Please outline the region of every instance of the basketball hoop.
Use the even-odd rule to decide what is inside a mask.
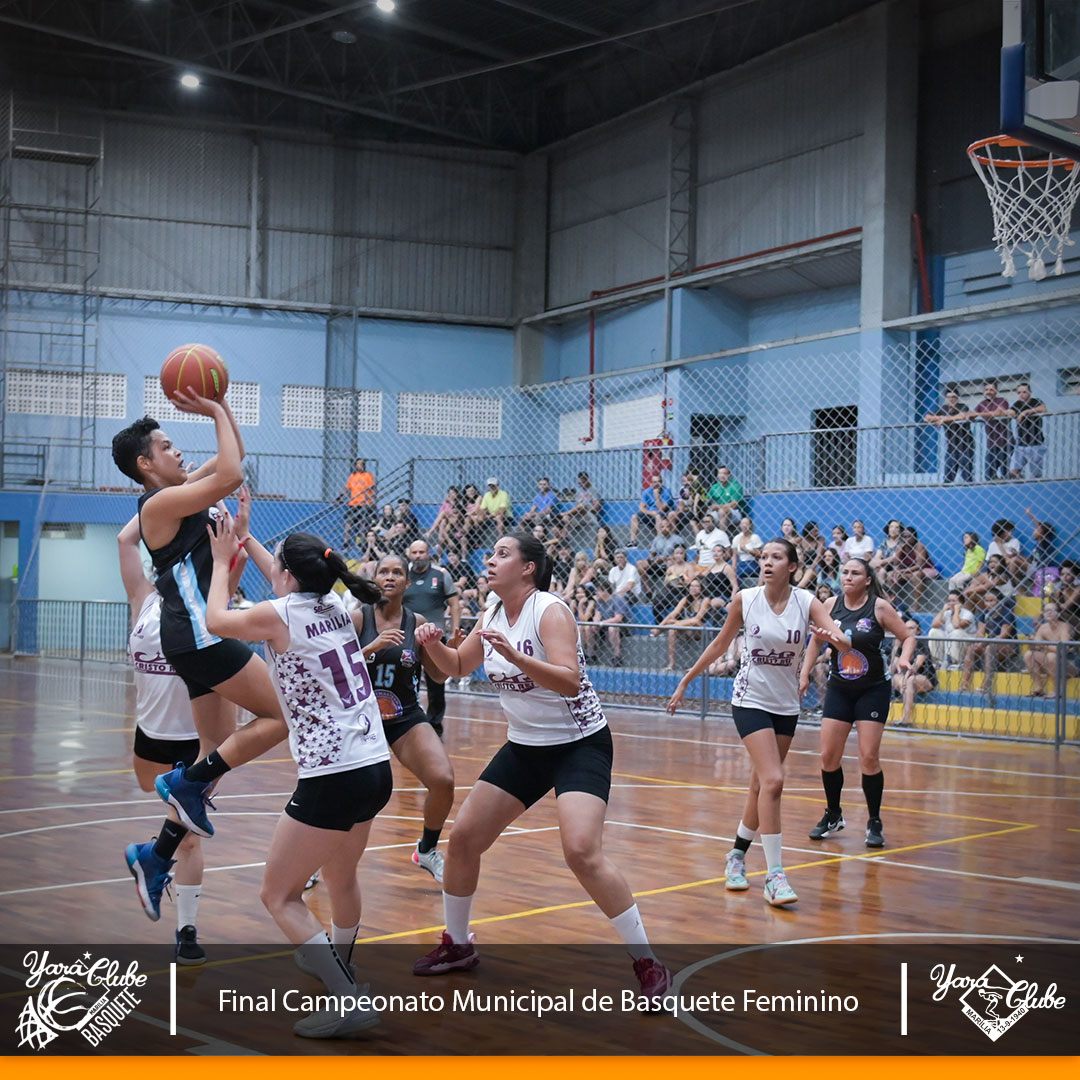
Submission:
[[[977,141],[968,147],[968,156],[987,191],[993,212],[995,248],[1001,255],[1004,277],[1015,277],[1014,252],[1027,256],[1028,275],[1031,280],[1042,280],[1047,275],[1046,256],[1054,260],[1053,274],[1063,274],[1063,248],[1074,243],[1068,236],[1073,207],[1079,194],[1077,161],[1061,156],[1045,156],[1046,152],[1010,136],[997,135]]]

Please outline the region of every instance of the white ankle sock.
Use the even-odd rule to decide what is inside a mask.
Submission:
[[[448,933],[455,944],[464,944],[468,943],[470,915],[474,894],[466,896],[456,896],[443,892],[444,916]]]
[[[627,946],[627,950],[634,959],[649,958],[655,959],[641,920],[638,907],[635,903],[628,909],[610,920],[614,928]]]
[[[177,929],[182,929],[186,926],[197,926],[197,913],[202,887],[201,883],[197,885],[176,885],[176,894]]]
[[[329,937],[325,931],[321,931],[299,947],[309,967],[313,969],[331,994],[346,994],[355,993],[355,986],[351,974],[332,944]]]
[[[782,869],[782,833],[775,834],[761,834],[760,840],[766,859],[767,871]]]
[[[335,948],[347,965],[350,961],[353,947],[359,927],[359,921],[354,925],[347,927],[341,927],[332,921],[331,926],[331,941]]]

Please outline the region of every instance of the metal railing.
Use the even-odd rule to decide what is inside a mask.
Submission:
[[[12,651],[17,654],[45,656],[68,659],[113,662],[126,662],[130,619],[129,605],[125,602],[19,599],[13,604]]]

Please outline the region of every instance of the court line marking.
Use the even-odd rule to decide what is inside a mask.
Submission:
[[[1051,879],[1046,879],[1034,877],[1024,877],[1017,880],[1025,883],[1034,884],[1042,886],[1058,887],[1076,890],[1080,890],[1080,883],[1063,882]]]
[[[1007,935],[988,935],[944,932],[902,933],[860,933],[785,940],[741,946],[688,965],[674,975],[673,988],[676,994],[680,993],[683,983],[704,968],[728,958],[778,946],[822,944],[843,941],[896,938],[910,940],[923,938],[956,940],[961,939],[984,941],[1008,941],[1016,943],[1039,943],[1076,944],[1069,939],[1024,937]],[[762,1056],[771,1053],[746,1046],[721,1034],[697,1019],[693,1012],[686,1010],[678,1010],[675,1015],[680,1021],[700,1035],[748,1055]]]
[[[906,758],[893,759],[881,757],[881,762],[966,771],[987,772],[1012,776],[1025,776],[1080,781],[1080,775],[1037,772],[979,766],[958,765],[949,763],[920,761]],[[655,741],[684,743],[691,745],[724,748],[742,748],[741,742],[715,742],[704,739],[693,739],[677,736],[655,735],[623,731],[612,728],[612,734],[616,737]],[[446,716],[447,720],[496,725],[505,725],[507,721],[472,717]],[[819,756],[819,750],[792,749],[788,753],[804,756]],[[857,754],[846,754],[846,758],[857,761]],[[937,736],[955,741],[956,736]],[[620,707],[627,711],[633,711],[632,707]],[[934,736],[931,731],[927,735]]]
[[[1028,877],[1013,877],[942,867],[936,867],[905,862],[891,862],[887,856],[880,856],[879,861],[888,865],[949,874],[954,875],[987,879],[1014,884],[1028,884],[1080,890],[1080,883],[1076,883]]]

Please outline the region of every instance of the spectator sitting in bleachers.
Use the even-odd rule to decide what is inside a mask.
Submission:
[[[838,524],[833,526],[832,531],[832,539],[828,547],[836,552],[837,556],[842,559],[843,555],[843,548],[848,538],[848,534],[844,526]]]
[[[671,627],[702,626],[709,609],[709,600],[704,596],[700,577],[690,582],[686,592],[663,619],[660,625]],[[666,671],[676,671],[675,660],[677,637],[700,639],[700,634],[678,633],[670,630],[667,643],[668,663]]]
[[[442,564],[449,574],[459,593],[463,593],[467,589],[476,589],[476,574],[468,563],[462,560],[458,550],[450,548],[442,560]]]
[[[981,569],[985,561],[986,555],[985,549],[979,544],[979,535],[973,531],[963,533],[963,541],[964,559],[961,570],[952,576],[949,580],[950,589],[964,589]]]
[[[640,528],[644,525],[648,527],[647,534],[651,535],[656,531],[658,522],[662,518],[669,520],[674,507],[674,499],[670,491],[664,484],[661,476],[657,475],[652,478],[650,485],[644,489],[637,511],[630,520],[629,541],[630,545],[635,545]]]
[[[845,540],[841,551],[841,560],[846,561],[852,558],[857,558],[869,561],[873,556],[875,549],[875,541],[866,534],[863,520],[856,519],[852,526],[853,533]]]
[[[914,526],[904,525],[901,534],[901,543],[893,563],[894,568],[888,576],[892,587],[898,592],[906,585],[910,590],[915,610],[920,610],[925,580],[939,576],[926,548],[918,538],[918,533]]]
[[[631,603],[640,600],[642,592],[640,575],[636,567],[628,561],[626,549],[620,548],[614,552],[614,564],[608,572],[608,580],[614,595],[625,595]]]
[[[385,537],[398,524],[392,504],[385,504],[382,508],[379,516],[374,523],[374,528],[380,537]]]
[[[603,559],[611,564],[613,557],[613,553],[608,549],[612,542],[610,531],[606,526],[600,525],[597,529],[596,538],[594,548],[594,559]]]
[[[1047,692],[1047,679],[1055,674],[1057,667],[1056,650],[1050,645],[1071,640],[1071,631],[1069,625],[1061,620],[1058,606],[1051,602],[1044,606],[1042,616],[1024,655],[1025,666],[1032,679],[1033,688],[1030,695],[1034,697],[1045,697]],[[1076,666],[1067,660],[1065,664],[1067,677],[1076,676]]]
[[[568,528],[578,532],[587,531],[591,539],[599,522],[602,500],[600,495],[593,486],[587,472],[581,471],[578,475],[578,483],[573,504],[559,515]]]
[[[903,621],[913,616],[912,613],[906,601],[897,595],[896,591],[887,580],[880,581],[882,598],[892,605]]]
[[[389,553],[386,545],[375,528],[370,528],[366,533],[364,550],[359,557],[357,572],[362,577],[374,579],[375,567],[380,559]]]
[[[500,488],[498,477],[490,476],[486,482],[487,490],[480,500],[478,508],[472,514],[474,525],[480,525],[488,521],[494,521],[497,536],[505,533],[509,524],[513,524],[514,516],[509,493]]]
[[[566,585],[574,564],[574,557],[568,542],[564,538],[556,548],[553,558],[551,591],[561,594]]]
[[[481,573],[477,576],[474,588],[465,590],[462,594],[463,615],[477,617],[498,602],[498,596],[488,587],[488,579],[486,574]]]
[[[890,519],[886,524],[884,537],[882,542],[877,548],[870,560],[871,567],[879,571],[879,577],[886,575],[893,568],[897,554],[901,546],[902,523],[895,519]]]
[[[450,486],[447,491],[446,497],[440,506],[432,525],[425,535],[425,539],[430,543],[434,541],[440,554],[444,559],[451,546],[451,541],[456,531],[460,529],[462,517],[462,502],[460,490],[455,486]]]
[[[551,489],[550,479],[545,476],[539,478],[537,482],[538,490],[529,509],[521,515],[521,525],[541,523],[548,525],[558,517],[558,493]]]
[[[797,548],[801,570],[797,585],[802,588],[812,588],[818,579],[819,569],[827,549],[815,521],[809,521],[804,524]]]
[[[991,541],[986,550],[988,557],[1001,556],[1005,562],[1012,581],[1017,584],[1025,578],[1028,568],[1028,561],[1023,554],[1019,540],[1014,535],[1015,523],[1007,519],[999,518],[991,526]]]
[[[968,649],[963,662],[963,673],[960,690],[971,691],[973,664],[981,657],[983,661],[984,679],[982,689],[992,700],[994,695],[993,674],[1001,668],[1002,663],[1015,655],[1015,646],[1007,643],[989,643],[977,639],[1016,638],[1016,625],[1012,601],[994,587],[983,594],[981,618],[977,625],[976,638]]]
[[[900,671],[897,664],[902,643],[894,640],[889,671],[891,676],[894,696],[903,699],[902,717],[896,722],[902,726],[910,726],[913,718],[915,697],[929,693],[937,688],[937,676],[934,662],[926,641],[920,636],[922,632],[921,624],[915,619],[906,619],[905,626],[916,638],[916,648],[910,660],[910,667],[904,672]]]
[[[713,561],[705,571],[699,575],[703,591],[703,596],[707,599],[711,614],[715,616],[726,612],[732,598],[739,590],[737,577],[731,563],[731,548],[717,543],[712,550]]]
[[[458,534],[462,559],[467,562],[469,558],[472,540],[477,528],[476,519],[479,513],[481,495],[475,484],[470,483],[465,485],[462,493],[461,508],[461,522]]]
[[[1003,556],[995,554],[989,556],[982,571],[975,575],[964,590],[964,595],[967,600],[977,602],[989,589],[996,588],[1005,596],[1012,597],[1016,591]]]
[[[676,500],[675,507],[670,516],[675,532],[681,532],[687,535],[695,535],[702,526],[702,515],[706,500],[706,494],[696,473],[689,468],[683,473],[679,488],[675,494]]]
[[[407,544],[411,544],[414,540],[422,538],[419,521],[415,513],[412,509],[411,500],[403,496],[398,501],[395,517],[401,528],[401,534],[406,538]]]
[[[745,638],[744,631],[740,629],[729,648],[722,656],[717,658],[709,668],[709,674],[721,677],[730,677],[736,674],[741,664],[742,651]]]
[[[625,596],[613,596],[608,582],[602,578],[595,582],[596,611],[593,624],[581,626],[586,654],[595,657],[598,631],[601,626],[606,627],[607,639],[613,653],[612,666],[622,666],[622,636],[624,632],[620,625],[629,622],[629,605]]]
[[[781,526],[781,536],[790,543],[797,548],[800,541],[800,537],[798,528],[793,518],[789,517],[785,517],[782,521]]]
[[[591,585],[581,585],[576,588],[573,596],[569,602],[569,606],[579,624],[591,622],[595,616],[595,602]]]
[[[823,603],[837,594],[833,590],[827,583],[822,583],[817,585],[815,592],[815,596]]]
[[[1055,527],[1050,522],[1038,520],[1029,507],[1024,511],[1032,522],[1035,547],[1029,566],[1033,595],[1039,596],[1044,594],[1047,584],[1059,578],[1058,557]]]
[[[739,530],[734,537],[732,544],[736,573],[741,586],[746,582],[755,583],[759,575],[759,559],[763,545],[762,539],[754,530],[752,519],[744,515],[739,522]]]
[[[727,533],[715,525],[715,516],[711,513],[707,513],[702,517],[701,526],[695,537],[695,546],[697,550],[697,564],[702,573],[711,566],[715,557],[714,549],[719,545],[724,548],[730,548],[730,539]]]
[[[1061,620],[1069,625],[1074,640],[1080,633],[1080,570],[1075,561],[1068,559],[1062,561],[1060,568],[1060,577],[1051,587],[1051,597],[1058,607]]]
[[[749,511],[749,505],[745,498],[743,486],[736,480],[732,479],[732,474],[729,466],[721,465],[717,470],[717,481],[709,487],[706,497],[711,510],[724,512],[727,516],[722,520],[718,518],[718,523],[724,528],[728,528],[728,522],[747,515]]]
[[[676,546],[681,545],[685,550],[686,544],[682,536],[674,532],[670,522],[665,518],[660,518],[657,523],[657,531],[650,545],[647,557],[636,562],[645,595],[650,595],[655,581],[664,575],[669,560]]]
[[[689,563],[686,558],[686,547],[678,543],[666,561],[664,576],[661,582],[654,587],[652,601],[655,621],[659,624],[663,617],[674,608],[680,599],[685,596],[690,582],[698,577],[695,564]]]
[[[834,548],[829,547],[825,549],[813,579],[814,584],[828,586],[834,595],[839,594],[841,566],[839,555]]]
[[[585,551],[580,549],[574,556],[572,566],[566,580],[562,593],[562,598],[568,602],[573,595],[577,586],[590,583],[594,580],[596,572]]]

